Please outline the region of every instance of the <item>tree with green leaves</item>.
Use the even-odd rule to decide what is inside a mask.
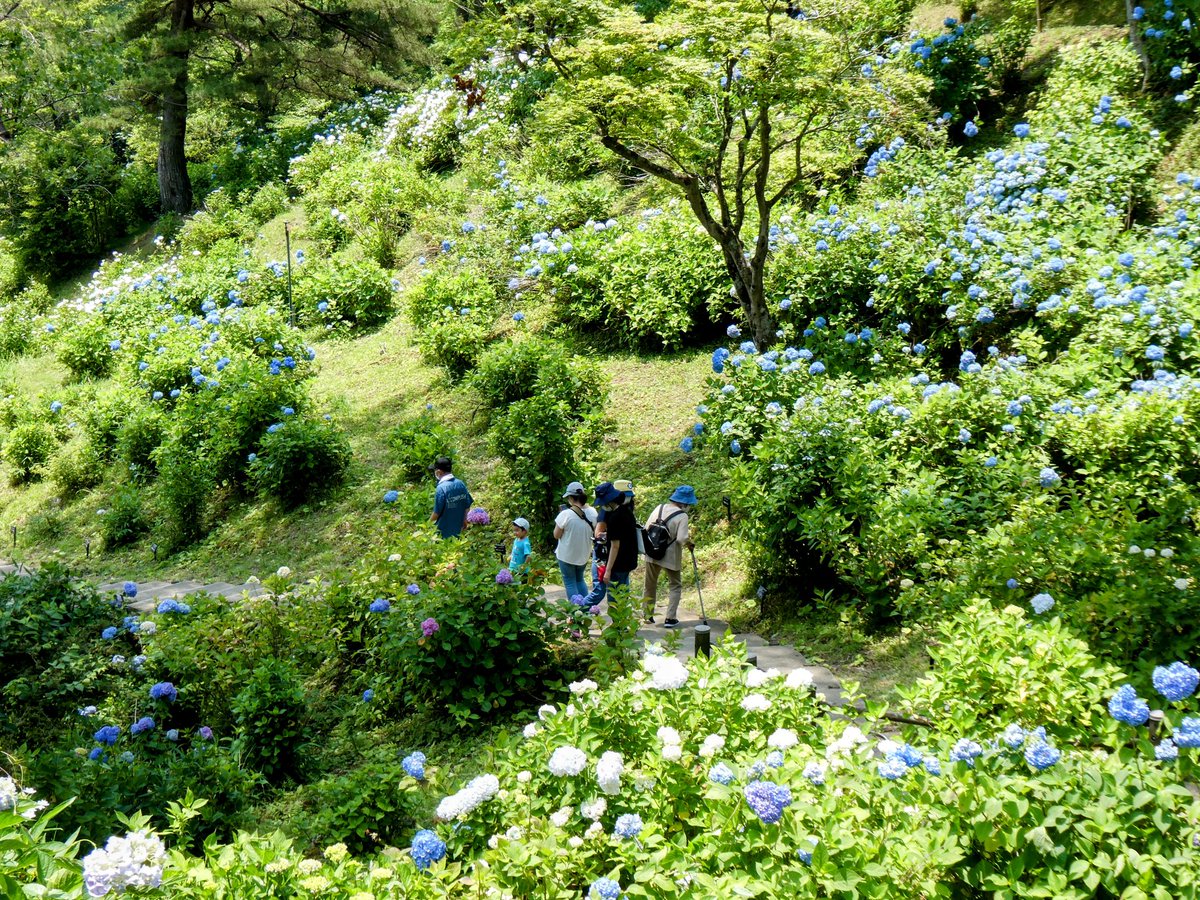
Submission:
[[[774,340],[775,321],[766,296],[772,229],[781,204],[810,205],[870,148],[855,141],[865,123],[877,134],[909,129],[927,113],[925,80],[889,55],[886,36],[902,29],[912,4],[904,0],[812,0],[801,9],[786,0],[673,0],[650,19],[629,5],[591,0],[531,0],[504,8],[499,14],[506,42],[514,51],[538,55],[558,72],[558,82],[545,99],[564,128],[585,126],[604,147],[632,167],[673,185],[721,252],[737,301],[759,347]]]
[[[218,98],[250,109],[264,122],[288,99],[300,96],[345,100],[367,89],[396,86],[398,77],[431,60],[427,47],[437,23],[437,8],[428,0],[134,0],[124,33],[143,49],[143,70],[136,86],[141,100],[160,117],[158,172],[160,199],[163,212],[189,213],[193,205],[192,190],[186,163],[186,137],[189,109],[197,97]]]

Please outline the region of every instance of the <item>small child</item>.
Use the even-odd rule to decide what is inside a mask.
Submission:
[[[509,565],[510,572],[517,572],[526,562],[532,551],[530,542],[528,537],[530,524],[526,518],[520,517],[513,521],[514,540]]]

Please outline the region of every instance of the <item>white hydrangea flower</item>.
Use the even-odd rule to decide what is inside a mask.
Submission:
[[[140,623],[138,635],[145,636],[155,635],[157,631],[157,624],[153,621],[148,621]]]
[[[762,694],[755,693],[747,695],[741,702],[740,705],[744,710],[751,711],[767,711],[772,705],[771,701]]]
[[[788,688],[797,689],[805,687],[810,687],[813,683],[813,678],[812,674],[808,669],[800,668],[795,668],[790,672],[785,681],[785,684]]]
[[[879,740],[876,746],[877,752],[885,757],[898,751],[901,746],[898,742],[889,739]]]
[[[551,774],[561,777],[579,775],[587,765],[587,758],[586,753],[570,745],[556,748],[551,755],[548,765]]]
[[[545,704],[540,706],[537,713],[540,720],[544,721],[556,714],[557,710],[553,705]]]
[[[723,749],[726,743],[725,737],[717,734],[710,734],[702,743],[699,750],[699,755],[703,758],[710,758]]]
[[[290,568],[286,566],[282,566],[277,569],[276,575],[281,578],[286,578],[291,576],[292,572]]]
[[[753,668],[748,671],[746,678],[746,683],[749,688],[758,688],[770,681],[779,677],[781,673],[775,668],[771,668],[765,671],[757,668]]]
[[[675,728],[668,726],[662,726],[657,731],[657,736],[660,742],[664,744],[682,744],[682,739],[679,733]]]
[[[593,821],[597,821],[604,815],[607,810],[607,800],[601,796],[584,802],[580,806],[580,815],[584,818]]]
[[[598,683],[589,679],[584,679],[579,681],[571,682],[569,688],[572,694],[579,695],[583,695],[598,690]]]
[[[524,829],[520,826],[515,825],[506,830],[504,837],[510,841],[519,841],[523,839],[524,835]]]
[[[1174,586],[1181,591],[1186,591],[1189,586],[1189,579],[1181,577],[1176,579],[1174,582]]]
[[[297,866],[298,871],[302,874],[308,875],[313,874],[321,869],[322,864],[319,860],[306,858],[300,861]]]
[[[682,747],[677,744],[668,744],[662,748],[662,756],[664,760],[673,762],[681,760],[682,754]]]
[[[564,807],[550,815],[550,821],[555,827],[562,828],[567,824],[570,819],[572,812],[571,807]]]
[[[1167,559],[1173,558],[1175,554],[1173,549],[1168,547],[1160,550],[1160,557]]]
[[[600,822],[594,822],[585,830],[585,837],[592,839],[597,839],[605,837],[606,833],[603,826]]]
[[[156,835],[142,831],[134,831],[123,837],[111,836],[104,847],[93,850],[83,861],[83,876],[88,895],[101,898],[110,892],[121,893],[130,888],[154,889],[160,886],[166,857],[165,845]]]
[[[524,726],[523,733],[526,738],[533,738],[540,732],[540,728],[537,723],[529,723]]]
[[[583,846],[584,842],[583,838],[576,836],[571,836],[568,840],[569,846],[573,849],[577,849]]]
[[[596,773],[599,786],[606,793],[612,795],[619,794],[621,789],[621,779],[624,769],[623,758],[621,754],[613,751],[605,751],[596,765]]]
[[[638,775],[635,780],[635,788],[640,792],[645,792],[655,787],[656,781],[652,776],[644,775]]]
[[[565,708],[564,712],[567,718],[574,718],[577,714],[577,709],[574,704],[568,704]]]
[[[529,770],[524,770],[520,772],[516,776],[518,782],[522,784],[528,784],[532,779],[532,774]]]
[[[768,746],[774,749],[785,751],[794,747],[799,743],[798,737],[794,731],[784,728],[779,728],[768,738]]]
[[[668,657],[648,655],[643,661],[643,665],[651,677],[653,687],[658,690],[670,690],[677,689],[685,685],[688,679],[689,673],[685,664],[673,656]]]
[[[496,776],[487,774],[474,779],[458,792],[443,799],[439,804],[435,812],[436,817],[443,820],[449,820],[463,818],[483,803],[493,798],[499,793],[500,785]]]
[[[498,848],[501,837],[499,834],[494,834],[489,837],[487,843],[489,848],[494,850]]]

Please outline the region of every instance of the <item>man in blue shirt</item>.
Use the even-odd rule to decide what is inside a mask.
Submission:
[[[434,510],[431,516],[431,521],[435,522],[442,538],[454,537],[460,535],[465,523],[466,516],[473,502],[473,498],[464,483],[452,474],[452,461],[446,457],[439,457],[430,468],[434,473],[437,483],[435,493]]]

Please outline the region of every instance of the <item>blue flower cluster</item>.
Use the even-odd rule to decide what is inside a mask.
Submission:
[[[743,793],[747,803],[765,824],[774,824],[780,821],[784,809],[792,803],[791,791],[786,787],[767,781],[758,780],[750,783],[744,788]]]
[[[419,870],[426,870],[434,863],[446,857],[447,847],[445,842],[441,840],[435,832],[427,829],[422,829],[415,834],[410,849],[410,853]]]

